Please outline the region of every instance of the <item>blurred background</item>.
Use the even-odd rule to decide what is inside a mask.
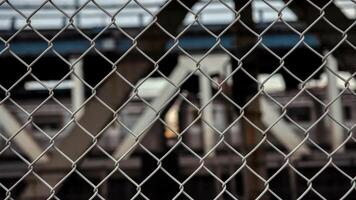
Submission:
[[[183,1],[141,0],[132,1],[108,0],[86,1],[82,0],[52,1],[5,0],[0,3],[0,199],[256,199],[259,195],[263,199],[356,199],[355,183],[356,163],[354,128],[356,120],[355,37],[353,25],[356,14],[356,4],[352,1],[343,0],[324,2],[314,0],[302,2],[277,0],[231,1],[225,0]]]

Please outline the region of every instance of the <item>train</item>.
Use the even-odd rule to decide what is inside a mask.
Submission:
[[[163,110],[161,118],[151,126],[146,137],[141,144],[148,149],[138,147],[132,156],[127,160],[122,161],[121,168],[136,181],[141,181],[156,168],[156,161],[147,153],[147,149],[156,156],[164,156],[170,148],[176,148],[164,161],[167,170],[180,180],[188,179],[190,175],[195,174],[193,178],[186,183],[187,193],[191,194],[193,198],[211,198],[217,195],[222,189],[221,183],[210,175],[214,173],[222,179],[227,179],[242,165],[242,158],[230,149],[240,151],[243,142],[241,123],[236,121],[239,115],[236,108],[224,96],[219,95],[212,101],[213,123],[216,142],[223,136],[229,146],[222,144],[217,146],[213,158],[206,158],[204,165],[212,171],[204,170],[195,171],[199,166],[204,155],[204,133],[201,120],[194,120],[201,115],[198,108],[200,103],[199,94],[183,90],[180,95],[168,106]],[[259,97],[265,99],[271,104],[276,104],[267,98],[271,98],[282,105],[287,105],[285,121],[301,136],[306,134],[304,130],[308,130],[309,138],[306,143],[312,149],[311,153],[292,163],[305,174],[312,176],[324,165],[328,157],[309,141],[314,142],[330,153],[330,133],[329,122],[323,115],[327,108],[319,102],[328,102],[325,88],[313,87],[300,94],[300,89],[285,91],[271,91],[266,95]],[[43,91],[34,90],[29,93],[22,93],[5,102],[5,106],[22,125],[28,122],[25,128],[39,143],[44,150],[50,143],[50,138],[62,131],[55,139],[56,143],[60,143],[72,126],[69,122],[74,117],[70,111],[72,103],[69,90],[60,88],[55,94],[55,99],[46,99],[47,93]],[[109,127],[99,140],[98,145],[109,153],[113,152],[129,133],[128,129],[133,128],[138,119],[147,106],[140,98],[135,98],[125,106],[117,116],[118,122]],[[82,169],[88,178],[94,182],[103,178],[112,170],[112,164],[99,148],[93,148],[82,165]],[[290,198],[292,193],[299,195],[307,188],[307,184],[302,177],[291,177],[288,171],[284,170],[271,183],[270,187],[274,190],[278,190],[282,198]],[[105,187],[99,190],[109,199],[129,199],[134,195],[137,188],[121,174],[116,174],[108,180]],[[10,151],[5,151],[1,156],[0,182],[5,185],[10,185],[18,180],[27,169],[26,165],[14,164],[19,162],[17,156]],[[356,101],[353,90],[346,90],[340,98],[342,103],[344,124],[349,127],[353,126],[356,120]],[[355,139],[351,137],[346,144],[346,151],[337,155],[333,160],[346,172],[353,173],[353,163],[356,159],[353,153]],[[66,199],[83,199],[89,197],[92,191],[77,175],[68,182],[83,185],[82,189],[72,189],[66,185],[58,195]],[[265,145],[266,167],[269,175],[276,173],[286,160],[270,146]],[[343,192],[341,188],[346,188],[348,181],[340,182],[332,189],[325,190],[327,182],[314,186],[324,191],[327,197],[335,198],[340,196]],[[228,184],[229,191],[238,197],[242,196],[243,186],[243,179],[240,172]],[[160,181],[167,182],[165,195],[169,196],[179,191],[171,179],[167,178],[162,171],[151,182]],[[154,199],[163,192],[149,184],[142,189],[150,198]],[[283,152],[287,152],[283,144],[267,131],[268,140]],[[151,102],[156,96],[150,92],[157,90],[149,90],[145,88],[146,94],[141,93],[147,102]],[[327,168],[329,176],[322,179],[336,178],[340,175],[334,168]],[[349,132],[345,129],[345,138],[353,132],[351,127]],[[0,146],[5,147],[6,141],[0,139]],[[224,194],[221,199],[230,199],[229,194]],[[276,111],[282,114],[283,110],[276,107]],[[178,142],[185,144],[175,147]],[[319,118],[323,119],[315,125]],[[286,183],[281,187],[280,182]],[[291,190],[297,188],[295,192]]]

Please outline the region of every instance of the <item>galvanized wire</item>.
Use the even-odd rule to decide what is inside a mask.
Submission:
[[[111,199],[110,195],[101,190],[118,174],[136,189],[130,199],[152,199],[149,192],[143,189],[160,171],[174,183],[177,191],[170,199],[197,199],[191,192],[193,178],[201,176],[202,171],[215,182],[218,188],[212,199],[286,199],[273,182],[286,170],[290,170],[288,180],[299,179],[294,183],[300,191],[291,191],[291,198],[303,199],[312,194],[314,198],[329,199],[315,182],[330,168],[338,172],[338,177],[349,181],[347,188],[340,188],[344,193],[337,198],[346,199],[356,192],[355,174],[345,171],[342,161],[349,162],[348,167],[355,167],[354,156],[346,144],[354,145],[355,116],[349,120],[337,118],[333,113],[335,104],[347,97],[356,103],[356,96],[353,82],[356,74],[354,66],[346,66],[350,72],[348,77],[343,76],[331,66],[332,59],[341,60],[340,48],[355,53],[356,48],[353,39],[355,20],[348,18],[347,23],[333,17],[335,13],[327,9],[333,6],[345,14],[345,9],[337,6],[333,0],[324,3],[308,0],[302,2],[313,14],[318,13],[316,18],[305,17],[296,0],[282,1],[253,0],[238,2],[219,0],[200,1],[168,0],[153,5],[137,0],[129,0],[123,3],[107,6],[104,2],[92,0],[81,1],[73,8],[69,8],[56,1],[49,0],[27,7],[16,1],[4,0],[0,2],[0,8],[12,12],[7,21],[24,21],[24,25],[19,24],[8,27],[0,37],[0,59],[14,58],[27,70],[9,86],[0,85],[3,94],[0,105],[5,110],[16,110],[23,117],[13,117],[19,124],[16,131],[5,128],[0,129],[0,162],[10,164],[9,156],[26,167],[21,169],[21,174],[10,185],[5,177],[0,177],[0,189],[4,199],[61,199],[60,192],[66,186],[75,187],[69,178],[76,175],[91,188],[90,199]],[[92,55],[102,58],[112,69],[94,86],[76,70],[81,62]],[[65,74],[51,86],[34,72],[34,66],[48,55],[57,57],[67,69]],[[70,78],[79,80],[88,93],[85,100],[76,108],[56,95],[61,85]],[[319,58],[321,64],[313,68],[313,72],[302,78],[290,67],[287,60],[301,48]],[[26,30],[46,44],[44,50],[31,61],[25,59],[15,51],[15,44]],[[322,108],[322,113],[306,125],[290,116],[289,110],[299,98],[307,98]],[[308,85],[323,71],[343,82],[333,99],[322,98]],[[33,120],[47,105],[53,105],[66,116],[65,122],[53,134],[44,129]],[[155,124],[159,124],[174,135],[173,145],[159,154],[144,143],[144,138],[150,137],[150,130]],[[69,59],[54,45],[63,34],[73,32],[89,44],[85,51],[75,55],[75,59]],[[178,130],[165,120],[165,114],[177,100],[196,113],[193,119]],[[268,45],[265,39],[276,26],[284,26],[289,33],[297,37],[297,41],[284,50],[283,55]],[[128,47],[113,60],[97,43],[109,31],[116,32],[129,43]],[[139,180],[122,167],[123,163],[143,154],[151,158],[157,164],[154,169]],[[287,97],[282,101],[266,88],[274,76],[282,72],[298,83],[293,93],[283,92]],[[168,157],[174,154],[187,155],[197,161],[194,169],[183,178],[171,173],[175,170],[165,167]],[[55,10],[63,24],[50,36],[42,29],[35,26],[32,22],[43,9]],[[16,97],[16,89],[29,79],[49,94],[43,99],[39,99],[28,106],[23,105],[24,100]],[[186,49],[182,41],[196,27],[208,37],[213,39],[212,44],[198,53]],[[195,76],[206,79],[215,92],[202,104],[202,90],[192,98],[184,89],[184,84]],[[221,76],[218,82],[204,62],[217,53],[231,58],[231,71]],[[205,11],[211,5],[218,5],[234,16],[225,22],[219,32],[212,30],[210,24],[203,21],[202,17],[213,18]],[[169,93],[160,94],[151,100],[141,96],[140,89],[156,75],[160,76],[170,88]],[[332,147],[325,147],[315,135],[315,130],[320,124],[342,128],[341,142],[333,146],[332,138],[328,140]],[[176,52],[190,62],[191,66],[176,65],[182,68],[180,78],[173,77],[162,70],[162,62]],[[207,118],[208,110],[214,110],[219,101],[229,108],[233,118],[221,131],[215,121]],[[147,113],[148,117],[141,127],[134,129],[124,121],[128,107],[135,102],[140,104],[142,114]],[[251,67],[260,68],[265,61],[250,57],[261,50],[278,62],[264,80],[260,80]],[[203,147],[194,147],[189,143],[191,132],[198,123],[200,129],[211,130],[213,141]],[[82,14],[88,8],[97,10],[105,20],[96,34],[90,36],[83,24],[91,19]],[[141,20],[134,35],[129,28],[120,25],[121,15],[128,9],[139,9],[138,18],[145,16],[147,20]],[[263,15],[274,14],[273,20],[259,24],[244,13],[257,2],[264,5],[270,10]],[[93,159],[90,155],[95,149],[100,155],[100,161],[105,161],[105,167],[98,167],[101,174],[96,177],[100,181],[94,181],[85,170],[85,161]],[[238,80],[240,76],[246,77],[246,84],[255,85],[258,89],[247,94],[226,90],[226,85],[231,87],[231,79]],[[225,153],[239,162],[229,174],[218,174],[212,165],[218,165]],[[291,148],[288,142],[290,136],[276,136],[276,128],[282,123],[294,128],[293,136],[299,139],[299,143]],[[317,48],[308,42],[309,33],[315,34],[315,30],[321,34],[335,34],[341,38],[318,38],[321,45]],[[279,116],[267,124],[263,121],[264,109],[262,101],[267,102]],[[115,137],[108,134],[111,127],[121,127],[115,133],[120,135],[121,141],[114,141],[114,149],[101,142],[106,138]],[[167,11],[173,4],[185,15],[194,17],[191,21],[176,21],[174,12],[169,16]],[[302,170],[303,156],[319,165],[311,176]],[[246,190],[241,194],[231,187],[239,176],[254,180],[257,185],[246,185],[250,180],[239,182]],[[227,48],[222,38],[228,34],[234,35],[234,48]],[[304,25],[302,29],[286,18],[286,13],[296,12],[296,21]],[[39,144],[41,152],[33,157],[34,150],[23,144],[25,138],[25,142]],[[239,145],[231,144],[231,134],[237,134],[240,139]],[[277,167],[270,173],[268,166],[277,162]],[[69,146],[64,146],[71,134],[76,141],[68,141]],[[201,138],[205,141],[210,136],[203,132]],[[33,184],[40,185],[36,192],[31,188]],[[239,127],[240,133],[231,131],[235,127]],[[280,158],[273,161],[271,153]],[[157,187],[163,187],[166,183],[161,181]],[[20,136],[25,134],[31,135],[30,139]],[[95,126],[90,119],[99,120]],[[339,159],[350,155],[350,160]],[[349,112],[356,116],[355,111],[350,108]],[[89,111],[98,109],[98,115]],[[306,66],[300,66],[299,70],[306,70]],[[138,155],[130,155],[139,149]],[[299,153],[307,148],[308,153]],[[253,137],[254,141],[248,141],[248,137]],[[2,123],[3,127],[12,125]],[[354,7],[356,2],[349,1]],[[3,116],[2,122],[8,122]],[[245,99],[242,104],[237,101]],[[204,199],[209,197],[199,196]]]

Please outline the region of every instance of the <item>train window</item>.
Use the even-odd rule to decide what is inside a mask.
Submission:
[[[351,120],[352,118],[352,110],[350,106],[343,106],[343,116],[345,120]]]
[[[311,121],[311,108],[309,107],[303,106],[305,107],[291,107],[287,108],[287,115],[292,119],[297,122],[307,122]]]
[[[62,124],[62,116],[57,114],[39,114],[33,116],[33,122],[39,127],[43,130],[57,130],[61,128]]]

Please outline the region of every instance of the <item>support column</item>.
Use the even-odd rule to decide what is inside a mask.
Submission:
[[[213,129],[209,127],[209,125],[213,125],[213,112],[212,103],[210,103],[212,97],[211,84],[209,79],[202,74],[200,74],[199,77],[200,97],[201,107],[206,106],[202,111],[202,117],[203,141],[204,153],[206,154],[211,150],[214,145],[214,141],[215,139],[214,134],[214,130]],[[209,156],[213,156],[215,152],[211,152]]]
[[[343,123],[343,113],[342,106],[341,97],[342,96],[338,97],[339,93],[339,90],[337,84],[337,79],[335,75],[333,74],[338,72],[338,64],[336,58],[331,54],[327,56],[326,61],[326,66],[325,71],[327,75],[327,97],[330,103],[331,102],[332,102],[329,108],[330,109],[329,114],[332,118],[338,122]],[[334,121],[330,119],[329,121],[329,125],[331,133],[331,142],[330,140],[332,150],[335,150],[344,140],[343,128]],[[344,145],[339,148],[339,152],[341,152],[345,150],[345,146]],[[324,53],[325,57],[328,53],[327,51]]]
[[[236,32],[236,57],[241,58],[248,54],[250,54],[240,62],[233,60],[232,65],[234,69],[241,66],[250,74],[248,75],[244,72],[240,68],[233,76],[233,97],[235,102],[240,106],[245,106],[258,91],[257,83],[249,76],[250,75],[256,78],[258,74],[258,63],[256,62],[257,58],[254,52],[248,52],[256,43],[256,37],[250,31],[250,29],[255,30],[255,24],[252,18],[252,6],[250,1],[246,0],[235,0],[235,9],[241,16],[240,21],[236,22],[234,31]],[[241,149],[244,156],[248,155],[246,158],[247,165],[262,177],[267,178],[267,170],[264,164],[264,149],[262,145],[255,151],[251,154],[249,154],[258,144],[262,137],[258,130],[245,119],[241,120],[242,126],[242,144]],[[261,197],[259,197],[263,191],[265,188],[264,182],[251,172],[245,167],[243,171],[243,185],[244,191],[243,195],[245,200],[250,200],[258,198],[263,199],[268,199],[266,194]],[[261,128],[261,111],[258,97],[245,107],[243,111],[246,118],[256,126]],[[248,29],[242,24],[243,23],[249,27]],[[237,108],[237,112],[241,113],[240,109]]]
[[[72,86],[71,91],[71,95],[72,111],[74,112],[78,111],[78,110],[84,101],[85,99],[85,94],[84,85],[81,79],[85,78],[84,77],[83,72],[83,59],[77,60],[80,58],[76,57],[71,57],[69,61],[72,63],[73,67],[73,73],[71,74]],[[83,107],[77,114],[77,118],[79,118],[82,114],[84,110],[83,111]]]
[[[266,178],[267,176],[267,169],[265,166],[265,162],[264,158],[265,150],[263,144],[255,151],[252,154],[249,154],[258,144],[262,139],[261,133],[258,132],[254,126],[250,124],[247,120],[243,120],[242,123],[242,140],[243,144],[242,145],[243,155],[250,155],[246,158],[248,166],[253,170],[260,176]],[[244,199],[249,200],[255,199],[259,197],[265,188],[264,182],[246,168],[245,168],[243,176]],[[245,117],[249,119],[255,126],[261,127],[261,112],[259,103],[258,99],[250,103],[250,105],[244,110],[245,114],[244,113]],[[268,199],[266,193],[261,199]]]

